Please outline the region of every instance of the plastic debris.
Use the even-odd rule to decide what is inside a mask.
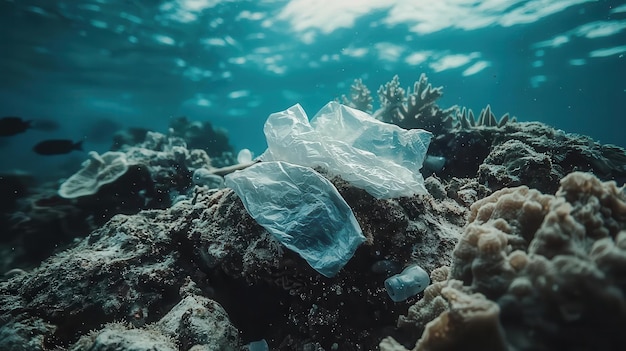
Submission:
[[[209,170],[205,168],[199,168],[194,171],[192,176],[192,180],[194,185],[202,186],[206,186],[210,189],[218,189],[224,187],[224,181],[222,177],[213,173]]]
[[[62,183],[58,192],[59,196],[70,199],[96,194],[103,185],[111,183],[115,181],[126,173],[129,167],[125,154],[121,152],[114,152],[110,151],[100,155],[93,150],[89,154],[90,159],[82,163],[83,168],[75,174]]]
[[[241,164],[251,163],[253,159],[253,155],[251,151],[245,148],[240,150],[237,156],[237,161],[240,165]]]
[[[245,169],[226,175],[225,184],[234,190],[241,199],[249,214],[283,244],[303,257],[313,268],[326,277],[333,277],[348,262],[359,245],[366,240],[352,211],[333,184],[313,169],[283,162],[260,162]]]
[[[310,123],[302,107],[298,103],[287,110],[270,115],[264,127],[268,148],[260,158],[265,161],[284,161],[308,167],[322,167],[332,174],[337,175],[357,187],[364,189],[373,196],[380,199],[414,195],[420,193],[426,193],[423,178],[420,171],[433,133],[419,129],[406,130],[392,124],[385,123],[375,119],[366,113],[331,101],[317,113]]]
[[[428,155],[425,160],[424,163],[424,168],[425,168],[433,172],[437,172],[441,171],[444,167],[446,162],[446,157]]]
[[[418,265],[410,265],[404,269],[401,273],[395,275],[385,280],[384,284],[390,298],[395,302],[400,302],[423,291],[430,283],[430,279],[428,273]]]
[[[261,339],[261,340],[250,342],[248,345],[248,350],[251,351],[269,351],[269,346],[266,340],[265,339]]]

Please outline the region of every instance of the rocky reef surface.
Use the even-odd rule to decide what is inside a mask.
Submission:
[[[23,175],[3,175],[0,188],[12,201],[3,205],[0,219],[6,231],[0,241],[4,277],[0,284],[0,350],[249,350],[251,342],[264,340],[272,350],[576,350],[587,349],[620,350],[626,348],[626,338],[622,330],[626,322],[626,192],[621,186],[626,178],[626,153],[619,147],[599,144],[584,136],[568,134],[537,122],[518,122],[506,115],[497,120],[488,106],[475,120],[472,112],[454,107],[442,110],[434,103],[442,93],[421,76],[411,93],[401,89],[397,78],[379,89],[381,108],[372,112],[370,91],[358,80],[344,103],[370,112],[381,120],[409,128],[427,128],[435,133],[424,168],[426,194],[380,200],[321,169],[315,169],[331,181],[354,213],[366,239],[344,268],[332,279],[322,276],[252,219],[234,190],[193,181],[198,168],[218,176],[234,162],[225,139],[216,152],[196,147],[202,128],[183,119],[176,120],[178,133],[150,133],[131,144],[120,143],[107,155],[91,154],[83,169],[60,184],[31,186]],[[432,282],[424,292],[398,303],[391,300],[385,288],[384,279],[415,263],[428,272]]]

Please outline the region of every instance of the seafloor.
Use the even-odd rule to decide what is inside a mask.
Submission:
[[[237,168],[227,137],[207,124],[177,119],[167,134],[132,129],[118,134],[110,152],[100,155],[91,152],[84,168],[63,182],[36,183],[26,174],[2,174],[0,269],[5,273],[0,285],[0,350],[147,350],[404,350],[626,350],[626,191],[626,152],[618,146],[602,145],[585,136],[568,134],[538,122],[519,122],[508,116],[498,119],[487,107],[476,119],[471,112],[456,108],[440,109],[435,102],[442,93],[422,76],[411,92],[400,88],[397,78],[378,90],[381,108],[373,112],[371,93],[358,81],[342,103],[372,113],[377,119],[406,128],[424,128],[435,134],[427,154],[439,162],[426,162],[422,171],[428,193],[380,200],[321,167],[315,169],[331,181],[354,213],[366,239],[336,277],[327,278],[310,267],[300,256],[288,249],[250,216],[237,194],[214,177],[193,178],[194,171],[202,168],[219,177]],[[424,292],[401,302],[392,302],[385,289],[384,279],[415,263],[430,273],[431,283]]]

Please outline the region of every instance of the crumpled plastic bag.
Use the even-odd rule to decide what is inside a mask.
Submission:
[[[315,270],[327,277],[333,277],[350,259],[359,245],[366,240],[352,211],[333,184],[313,169],[283,162],[262,162],[225,176],[225,185],[233,189],[241,199],[247,211],[258,223],[264,227],[280,242],[303,257]]]
[[[324,167],[330,174],[339,176],[353,185],[365,190],[376,198],[383,199],[425,193],[424,180],[420,172],[432,136],[430,132],[419,129],[405,130],[395,125],[382,122],[361,111],[331,101],[319,111],[310,123],[302,107],[298,103],[285,111],[271,114],[266,121],[264,128],[268,148],[260,158],[264,161],[284,161],[308,167]]]

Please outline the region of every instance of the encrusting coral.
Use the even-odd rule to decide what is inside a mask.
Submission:
[[[462,345],[464,349],[508,349],[523,350],[590,349],[617,350],[626,348],[626,337],[621,328],[626,322],[626,193],[613,182],[602,182],[592,174],[575,172],[562,179],[559,191],[552,197],[524,187],[500,190],[472,205],[467,227],[453,254],[453,262],[446,280],[439,279],[425,291],[424,298],[408,310],[408,314],[399,320],[399,326],[422,335],[413,350],[437,350]],[[394,340],[387,339],[380,345],[382,350],[402,350]],[[484,345],[487,339],[493,344]],[[445,332],[447,337],[439,338]]]

